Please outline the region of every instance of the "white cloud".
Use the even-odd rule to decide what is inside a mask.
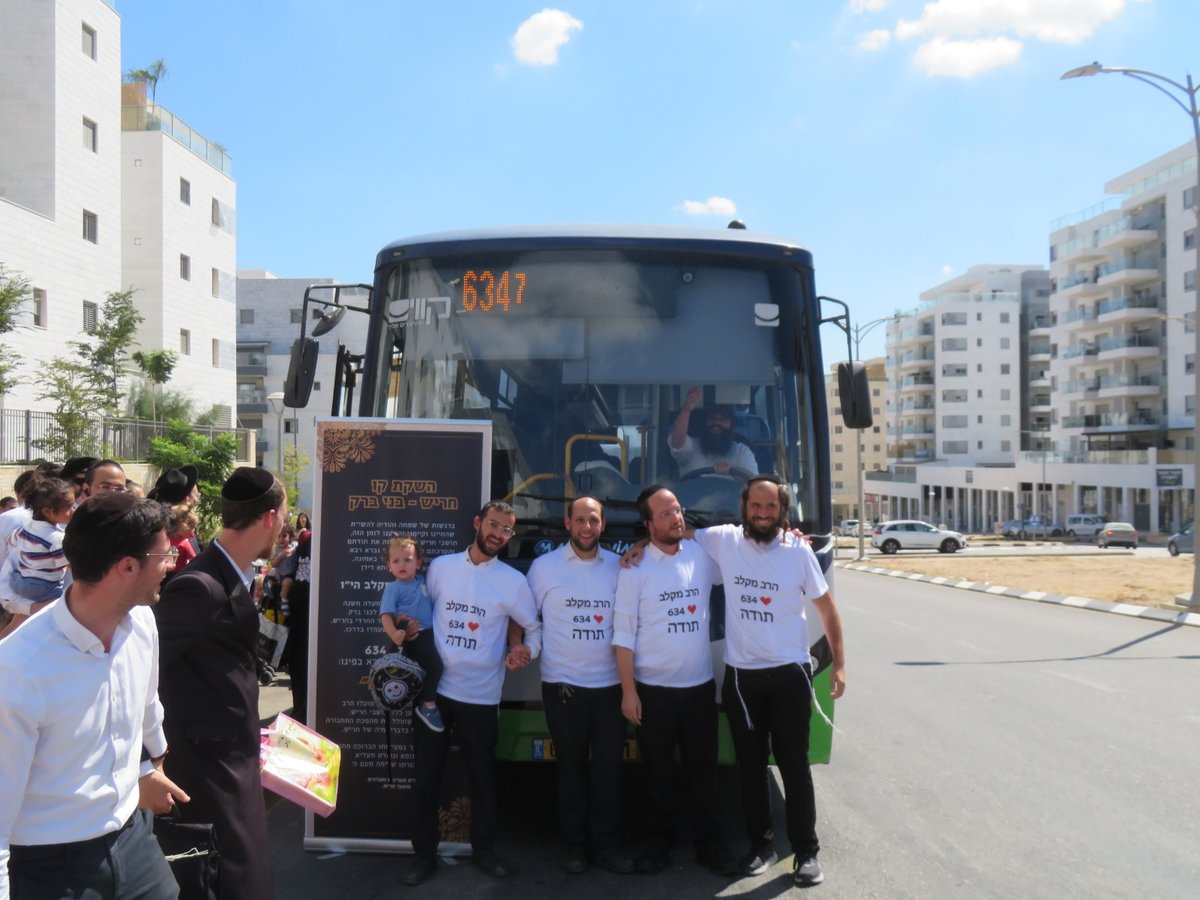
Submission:
[[[889,0],[849,0],[848,7],[851,13],[860,14],[866,12],[878,12],[885,8],[888,4]]]
[[[881,50],[887,47],[890,42],[891,36],[890,32],[885,29],[877,29],[864,34],[859,40],[858,45],[859,49],[871,52]]]
[[[564,11],[547,8],[535,14],[521,24],[510,41],[516,59],[524,65],[539,66],[548,66],[558,63],[558,50],[569,41],[572,32],[582,29],[583,23]]]
[[[1023,46],[1020,41],[1005,37],[970,40],[949,40],[937,37],[919,46],[913,57],[914,66],[929,75],[969,79],[994,69],[1013,64],[1020,58]]]
[[[941,267],[941,273],[944,275],[951,275],[954,271],[954,267],[950,265],[946,264]]]
[[[736,204],[731,199],[715,196],[702,201],[685,200],[682,205],[683,211],[690,215],[709,215],[730,216],[735,215],[737,211]]]
[[[1010,32],[1022,37],[1053,43],[1076,44],[1088,39],[1099,26],[1118,17],[1129,4],[1129,0],[934,0],[925,5],[919,18],[914,21],[901,19],[897,24],[896,37],[901,40],[924,36],[969,37]]]

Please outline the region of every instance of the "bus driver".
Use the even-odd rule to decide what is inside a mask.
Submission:
[[[678,465],[681,477],[696,471],[711,468],[714,474],[727,475],[732,471],[747,478],[758,474],[757,462],[750,447],[734,439],[732,415],[728,407],[714,406],[708,411],[703,432],[697,441],[687,434],[691,415],[701,399],[701,388],[693,387],[688,391],[683,405],[673,424],[668,443],[671,454]]]

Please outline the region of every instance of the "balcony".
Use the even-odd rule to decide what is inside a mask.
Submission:
[[[1103,397],[1138,396],[1157,396],[1160,392],[1161,378],[1156,374],[1148,373],[1146,374],[1125,374],[1101,376],[1097,381],[1098,396]]]
[[[1103,292],[1094,279],[1084,271],[1060,280],[1059,279],[1055,296],[1064,298],[1090,296]]]
[[[1096,284],[1100,287],[1107,288],[1143,283],[1149,281],[1158,281],[1161,277],[1158,267],[1147,267],[1145,263],[1125,260],[1116,260],[1102,265],[1098,269]]]
[[[121,110],[121,130],[125,132],[161,132],[168,135],[199,157],[227,176],[231,176],[232,162],[230,156],[220,144],[208,140],[164,107],[151,103],[139,105],[123,106]]]
[[[1159,349],[1159,341],[1157,337],[1146,334],[1136,334],[1132,335],[1103,337],[1097,343],[1097,347],[1100,357],[1109,359],[1122,356],[1135,357],[1153,357],[1158,355]]]
[[[1030,359],[1048,359],[1052,357],[1051,345],[1048,341],[1044,342],[1041,341],[1037,342],[1031,342],[1029,346],[1028,353]]]
[[[1114,298],[1100,302],[1097,307],[1097,320],[1107,323],[1133,320],[1158,319],[1162,316],[1157,295],[1134,296]]]
[[[1107,254],[1103,251],[1098,249],[1098,236],[1094,233],[1073,239],[1058,246],[1056,254],[1057,261],[1064,262],[1077,262],[1092,259],[1103,259]]]
[[[1029,408],[1031,411],[1038,410],[1052,410],[1053,406],[1050,394],[1038,394],[1031,397],[1029,403]]]
[[[1131,428],[1146,429],[1160,427],[1161,417],[1153,412],[1145,410],[1136,410],[1128,413],[1089,414],[1063,417],[1061,421],[1061,427],[1071,429],[1085,429],[1091,431],[1123,431]]]
[[[1159,234],[1156,228],[1142,227],[1145,223],[1135,222],[1134,218],[1126,217],[1100,229],[1097,235],[1099,247],[1106,249],[1122,248],[1123,249],[1137,247],[1158,239]]]

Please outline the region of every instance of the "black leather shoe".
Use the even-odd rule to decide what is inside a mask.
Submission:
[[[670,856],[660,851],[646,850],[638,857],[635,863],[635,871],[640,874],[657,875],[670,865]]]
[[[436,855],[419,855],[413,857],[403,873],[401,881],[406,885],[413,886],[421,884],[433,874],[437,865]]]
[[[570,874],[581,874],[586,871],[588,864],[587,854],[585,848],[579,845],[571,845],[568,849],[563,859],[562,867],[564,871]]]
[[[598,852],[595,862],[601,867],[616,874],[630,874],[634,872],[635,868],[634,860],[627,854],[616,848],[609,847]]]
[[[485,874],[493,878],[504,878],[511,874],[511,869],[491,850],[473,852],[471,859],[474,865]]]
[[[696,861],[707,868],[715,874],[722,876],[731,876],[739,874],[738,862],[725,847],[717,847],[697,856]]]

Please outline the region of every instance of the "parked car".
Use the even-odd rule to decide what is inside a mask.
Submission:
[[[1095,537],[1106,522],[1103,516],[1096,514],[1074,514],[1067,517],[1065,524],[1067,536],[1073,539],[1079,537]]]
[[[840,534],[843,536],[857,537],[859,532],[859,520],[855,519],[849,519],[841,521],[839,528]]]
[[[1015,538],[1019,535],[1022,522],[1020,519],[1005,520],[999,527],[999,534],[1004,537],[1011,538]]]
[[[1021,522],[1016,536],[1023,540],[1031,538],[1062,537],[1064,533],[1063,526],[1036,515]]]
[[[1130,523],[1118,522],[1106,522],[1098,534],[1097,541],[1098,547],[1103,548],[1118,546],[1124,546],[1133,549],[1137,549],[1139,537],[1138,533]]]
[[[935,549],[943,553],[953,553],[967,546],[965,537],[960,533],[936,528],[928,523],[916,520],[898,520],[882,523],[875,527],[872,537],[872,545],[886,554],[893,554],[900,550],[917,549]]]
[[[1177,556],[1181,553],[1194,553],[1194,524],[1189,524],[1182,530],[1174,534],[1169,538],[1167,547],[1168,551],[1171,556]]]

